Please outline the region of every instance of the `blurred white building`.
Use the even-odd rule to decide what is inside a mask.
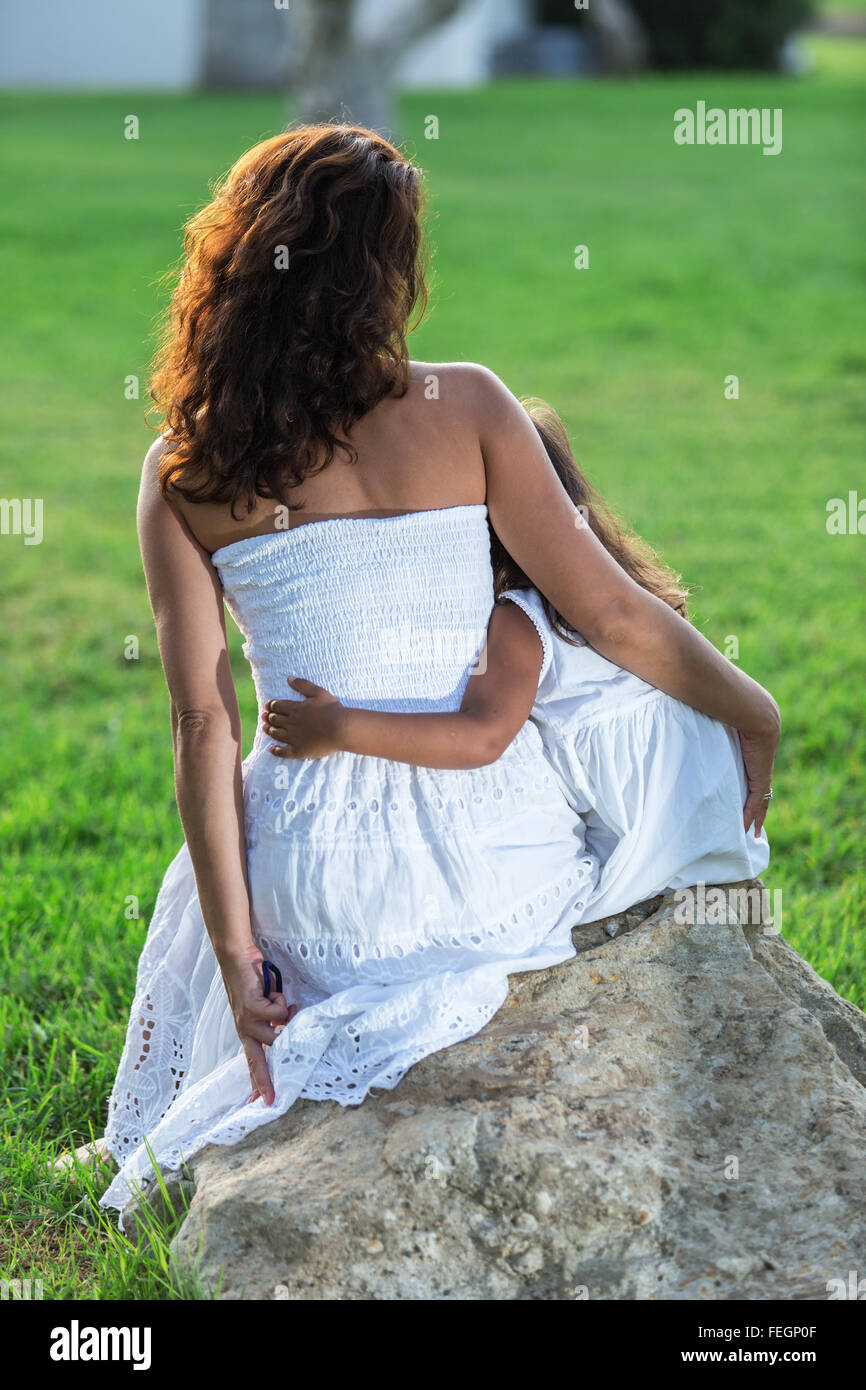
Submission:
[[[272,0],[101,0],[0,0],[0,87],[43,89],[188,89],[203,86],[280,88],[285,85],[291,64],[291,0],[284,9]],[[470,86],[488,77],[494,44],[523,27],[529,8],[528,0],[467,0],[460,12],[408,51],[395,74],[397,85],[415,87]],[[415,0],[358,0],[360,28],[380,31],[396,8]]]

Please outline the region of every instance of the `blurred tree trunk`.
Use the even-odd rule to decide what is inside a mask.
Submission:
[[[285,13],[274,6],[263,5],[260,0],[203,0],[200,81],[207,88],[244,90],[249,88],[279,91],[284,84],[286,66],[290,58],[290,38]]]
[[[590,0],[585,12],[585,22],[593,32],[599,45],[602,66],[604,71],[615,74],[625,74],[639,70],[647,65],[649,46],[643,26],[627,0]]]
[[[374,36],[360,36],[358,0],[293,0],[293,68],[292,101],[295,116],[308,122],[339,118],[393,135],[396,127],[391,88],[395,66],[404,53],[419,39],[457,12],[464,0],[405,0],[388,14],[386,30]]]

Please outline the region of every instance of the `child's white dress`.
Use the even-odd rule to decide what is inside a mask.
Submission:
[[[550,624],[537,590],[512,590],[503,596],[517,604],[535,624],[544,650],[538,693],[530,716],[540,731],[548,761],[555,770],[565,795],[586,826],[586,846],[600,861],[600,875],[579,920],[589,922],[617,913],[660,892],[693,885],[736,882],[762,874],[769,861],[769,845],[764,831],[758,839],[744,829],[742,811],[748,791],[738,736],[727,726],[669,696],[602,657],[589,646],[575,646],[564,640]]]

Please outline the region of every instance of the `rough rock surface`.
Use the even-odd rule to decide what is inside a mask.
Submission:
[[[176,1254],[232,1299],[827,1299],[829,1279],[844,1280],[863,1263],[866,1237],[863,1165],[866,1137],[866,1016],[837,996],[771,927],[739,924],[730,905],[723,925],[687,925],[670,896],[625,913],[612,940],[601,924],[575,930],[578,958],[552,970],[514,977],[507,1003],[478,1036],[423,1060],[397,1087],[346,1110],[331,1102],[303,1102],[232,1149],[207,1149],[192,1162],[185,1188],[193,1194],[189,1213],[175,1241]]]

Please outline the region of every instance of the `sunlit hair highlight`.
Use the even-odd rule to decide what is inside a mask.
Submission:
[[[185,226],[183,263],[154,363],[150,392],[163,418],[166,443],[159,466],[159,486],[197,502],[245,503],[250,511],[262,495],[287,504],[291,488],[329,465],[339,450],[352,462],[356,452],[347,436],[355,422],[388,394],[404,394],[408,384],[407,333],[426,305],[420,220],[422,196],[418,169],[381,135],[349,124],[301,125],[259,143],[240,157],[214,191],[213,198]]]

